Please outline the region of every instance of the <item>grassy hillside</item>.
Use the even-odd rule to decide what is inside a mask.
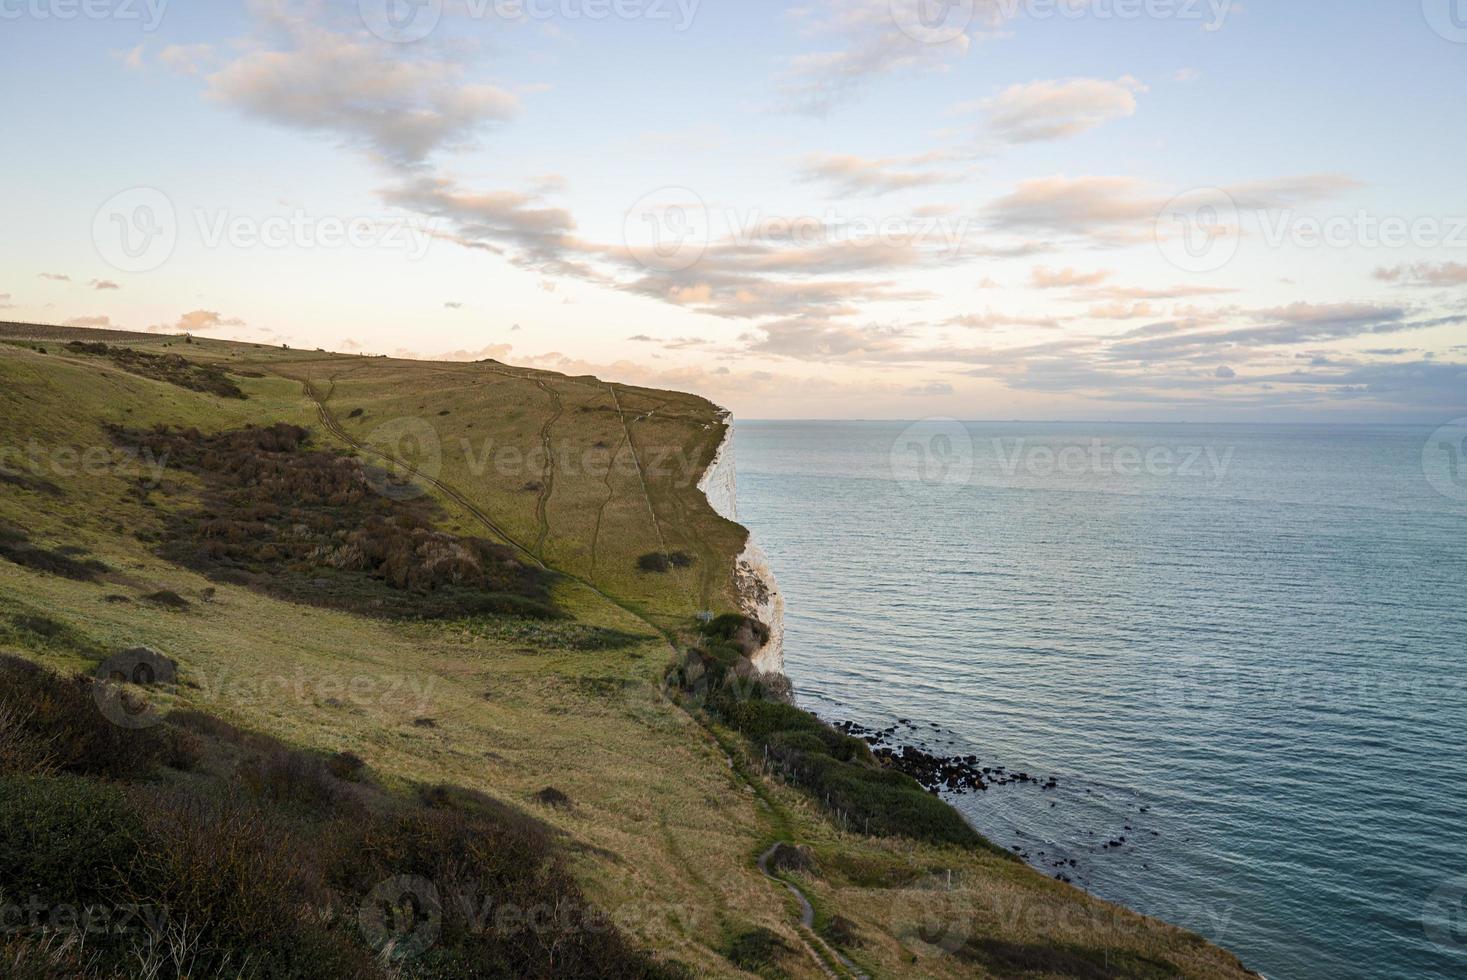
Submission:
[[[870,759],[760,694],[739,669],[738,635],[700,630],[698,613],[733,613],[732,566],[746,532],[710,511],[695,484],[725,432],[717,407],[697,397],[509,367],[364,358],[223,342],[10,325],[0,337],[0,609],[0,699],[0,812],[31,835],[25,847],[0,846],[0,904],[143,903],[167,908],[175,928],[96,937],[30,927],[0,933],[0,973],[44,976],[64,967],[84,975],[178,975],[207,968],[226,975],[458,976],[527,975],[1202,977],[1246,975],[1234,958],[1187,933],[1089,898],[951,829],[853,824],[825,807],[824,798],[907,800]],[[391,921],[431,924],[382,945],[383,883],[432,882],[443,907],[400,909]],[[99,663],[141,646],[161,655],[151,686],[93,683]],[[764,773],[771,750],[802,761],[788,782]],[[662,573],[638,568],[645,554],[687,555]],[[277,423],[306,430],[302,443],[259,436]],[[461,606],[463,590],[526,602]],[[104,339],[126,356],[67,345]]]

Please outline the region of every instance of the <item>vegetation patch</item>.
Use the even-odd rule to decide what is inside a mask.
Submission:
[[[881,836],[907,837],[937,843],[987,848],[995,853],[1009,855],[974,831],[954,809],[909,776],[881,765],[863,740],[840,732],[811,714],[778,698],[748,660],[769,638],[768,626],[748,617],[728,613],[703,625],[704,647],[692,651],[673,677],[682,690],[700,695],[709,711],[751,741],[767,769],[812,794],[846,830]]]
[[[723,956],[740,969],[767,978],[781,978],[788,975],[779,965],[780,960],[794,951],[778,934],[764,927],[756,927],[729,935],[720,950]]]
[[[161,590],[142,596],[144,600],[164,608],[176,610],[184,610],[190,608],[191,603],[177,593],[170,590]]]
[[[25,649],[52,654],[72,655],[86,659],[101,659],[104,652],[100,644],[68,624],[36,612],[27,606],[0,598],[0,642]]]
[[[95,559],[79,559],[66,548],[48,549],[31,543],[28,533],[17,526],[0,519],[0,557],[32,570],[79,581],[93,582],[110,570],[105,564]]]
[[[194,772],[185,779],[155,767],[61,768],[50,748],[103,725],[84,676],[64,678],[25,661],[0,660],[0,794],[0,901],[24,907],[34,897],[45,908],[132,910],[128,928],[87,935],[84,950],[44,924],[8,923],[0,944],[6,976],[101,978],[145,976],[169,980],[208,976],[259,978],[431,978],[597,976],[671,980],[689,975],[634,948],[605,914],[588,902],[554,850],[555,837],[537,820],[481,793],[450,786],[425,787],[416,797],[398,797],[365,779],[364,767],[304,751],[195,711],[171,713],[158,730],[188,733],[195,741]],[[156,732],[109,726],[123,755],[152,754],[165,739]],[[9,722],[17,699],[50,705],[17,728]]]
[[[62,489],[54,483],[38,476],[0,468],[0,485],[17,487],[23,490],[53,497],[59,497],[64,495]]]
[[[995,938],[970,939],[957,950],[957,956],[964,961],[981,964],[994,974],[1009,977],[1060,977],[1078,980],[1165,980],[1183,974],[1178,967],[1168,961],[1146,957],[1130,951],[1066,945],[1026,943]]]
[[[669,572],[672,568],[685,568],[691,566],[696,557],[682,550],[669,553],[653,552],[641,555],[638,559],[637,564],[639,570],[644,572],[661,573]]]
[[[535,801],[553,808],[567,809],[572,808],[570,798],[562,791],[553,787],[546,787],[534,794]]]
[[[656,638],[568,620],[527,619],[511,617],[477,618],[432,629],[461,630],[468,636],[558,650],[582,651],[616,650],[636,645]]]
[[[235,399],[243,399],[247,396],[220,366],[192,362],[178,354],[153,354],[126,347],[114,346],[99,342],[71,341],[65,346],[70,353],[105,357],[120,368],[133,374],[187,389]]]
[[[41,773],[65,773],[114,779],[138,778],[154,771],[163,752],[163,742],[153,729],[130,730],[115,725],[105,718],[94,695],[92,678],[82,675],[65,678],[20,657],[0,655],[0,775],[31,775]]]
[[[206,435],[196,429],[112,430],[119,443],[151,452],[174,468],[194,474],[204,483],[202,507],[168,512],[163,556],[219,580],[243,584],[287,600],[387,618],[442,619],[488,614],[550,619],[560,615],[549,599],[550,575],[520,562],[508,547],[479,538],[459,536],[433,527],[442,512],[431,499],[396,500],[358,458],[307,449],[310,434],[303,428],[279,423]]]

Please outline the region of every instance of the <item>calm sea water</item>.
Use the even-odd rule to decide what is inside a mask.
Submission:
[[[1467,977],[1467,487],[1433,488],[1422,463],[1429,427],[938,423],[739,423],[735,437],[740,515],[766,549],[787,598],[786,666],[803,705],[828,719],[883,726],[909,718],[927,746],[1058,779],[1058,790],[1011,784],[953,800],[978,829],[1050,871],[1062,860],[1077,886],[1187,927],[1228,948],[1271,978]]]

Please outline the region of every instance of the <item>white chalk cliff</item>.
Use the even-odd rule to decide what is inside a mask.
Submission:
[[[766,674],[783,673],[784,601],[767,558],[749,533],[744,549],[735,562],[735,581],[743,613],[759,620],[770,629],[770,639],[752,659],[759,671]],[[704,493],[715,512],[726,519],[738,522],[736,471],[732,441],[733,430],[731,422],[713,460],[699,481],[698,488]]]

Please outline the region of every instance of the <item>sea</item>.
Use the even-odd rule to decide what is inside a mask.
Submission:
[[[785,665],[800,704],[829,721],[898,728],[893,740],[1048,778],[948,797],[979,831],[1048,874],[1065,874],[1077,888],[1198,932],[1271,978],[1467,978],[1467,419],[1448,426],[968,422],[928,419],[912,422],[739,421],[734,433],[739,515],[768,555],[786,601]]]

